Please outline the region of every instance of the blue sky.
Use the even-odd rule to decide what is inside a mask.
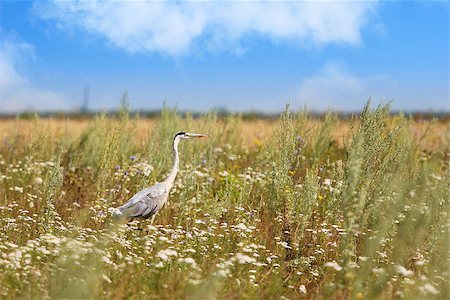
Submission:
[[[127,89],[133,109],[159,109],[163,103],[183,109],[198,110],[221,108],[237,110],[281,111],[288,100],[295,109],[306,105],[309,109],[322,110],[329,108],[345,111],[359,111],[370,96],[375,103],[392,101],[392,108],[400,110],[449,110],[449,5],[447,1],[308,1],[270,1],[266,2],[220,1],[190,2],[180,1],[114,2],[0,1],[0,112],[17,112],[25,109],[48,110],[72,110],[81,107],[84,84],[90,83],[90,110],[116,108],[123,92]]]

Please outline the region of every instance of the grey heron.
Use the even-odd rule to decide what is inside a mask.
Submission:
[[[146,219],[151,217],[151,222],[152,224],[156,215],[162,208],[167,201],[170,191],[173,186],[176,177],[179,170],[179,161],[178,144],[182,139],[201,138],[207,135],[184,132],[177,132],[173,139],[173,167],[167,179],[143,190],[137,193],[123,205],[113,210],[113,216],[118,219],[126,220],[130,221],[134,219]]]

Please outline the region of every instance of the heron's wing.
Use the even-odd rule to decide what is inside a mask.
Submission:
[[[118,208],[122,213],[124,217],[145,217],[153,213],[158,209],[158,205],[161,203],[161,199],[167,195],[168,191],[166,187],[160,184],[151,187],[143,190],[134,195],[129,201],[122,206]]]
[[[128,209],[127,209],[125,214],[129,217],[145,217],[149,215],[150,214],[154,214],[156,209],[157,209],[158,204],[156,202],[148,203],[142,201],[137,203],[133,206]]]

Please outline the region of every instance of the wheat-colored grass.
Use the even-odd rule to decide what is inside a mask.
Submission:
[[[58,119],[0,120],[0,298],[153,299],[330,299],[421,299],[425,298],[448,299],[449,262],[448,215],[450,192],[449,155],[449,124],[441,120],[417,121],[401,116],[390,116],[385,107],[372,110],[366,108],[361,117],[343,120],[331,113],[321,119],[309,117],[305,112],[293,113],[285,112],[279,120],[261,120],[245,121],[238,117],[219,118],[212,112],[197,119],[165,108],[160,118],[150,119],[131,117],[123,110],[116,119],[105,116],[82,120]],[[210,138],[200,141],[185,141],[180,145],[181,169],[168,203],[149,228],[145,222],[126,225],[113,224],[107,208],[124,203],[132,194],[164,177],[170,167],[172,135],[179,130],[206,133]],[[139,226],[147,231],[134,230]]]

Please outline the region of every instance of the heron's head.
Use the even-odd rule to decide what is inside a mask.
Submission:
[[[174,139],[177,138],[185,139],[198,138],[206,137],[208,136],[204,134],[200,134],[185,132],[179,132],[175,134]]]

